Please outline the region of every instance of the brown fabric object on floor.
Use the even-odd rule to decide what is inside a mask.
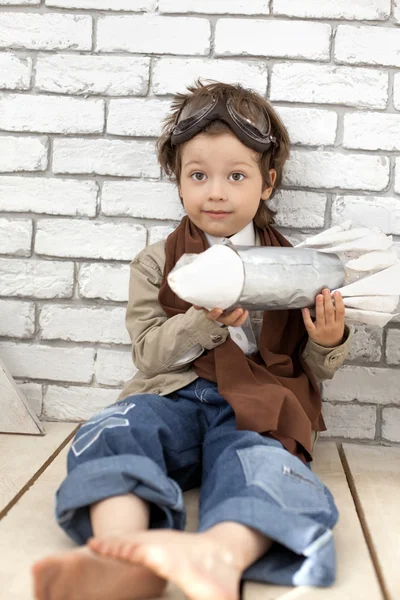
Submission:
[[[263,322],[258,353],[248,357],[230,337],[221,345],[210,351],[206,351],[192,364],[198,376],[217,383],[219,392],[234,409],[238,430],[252,430],[279,440],[289,452],[299,457],[303,462],[312,460],[311,451],[311,432],[327,430],[321,412],[322,403],[320,391],[312,373],[302,358],[302,352],[308,338],[300,309],[264,311]],[[167,276],[183,253],[200,253],[210,247],[204,233],[186,215],[174,232],[169,235],[166,242],[166,260],[161,288],[158,301],[169,318],[186,311],[192,306],[175,295],[168,285]],[[289,242],[272,226],[258,230],[262,246],[292,246]]]

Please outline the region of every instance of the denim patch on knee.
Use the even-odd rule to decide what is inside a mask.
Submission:
[[[331,509],[325,491],[324,485],[319,480],[299,459],[283,449],[267,446],[258,445],[236,451],[242,466],[247,486],[253,485],[261,489],[285,510],[304,514],[325,511],[330,515]]]
[[[125,405],[117,404],[108,407],[96,415],[81,427],[73,443],[71,448],[75,456],[78,457],[87,450],[97,441],[104,430],[109,429],[113,429],[119,427],[129,427],[130,423],[128,418],[126,418],[126,414],[136,406],[133,402]]]

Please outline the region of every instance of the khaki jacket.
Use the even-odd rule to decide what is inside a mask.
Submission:
[[[210,350],[225,342],[229,333],[228,328],[222,328],[215,322],[208,320],[204,312],[191,308],[185,313],[168,318],[158,302],[158,295],[162,280],[165,261],[165,239],[147,247],[134,258],[130,266],[129,298],[126,316],[126,324],[132,343],[132,353],[133,361],[138,370],[135,376],[127,382],[119,397],[121,399],[133,394],[148,393],[167,395],[187,385],[196,379],[197,375],[192,367],[193,359],[186,363],[175,364],[192,348],[198,344],[204,349]],[[344,342],[335,348],[325,348],[309,339],[303,353],[303,357],[319,382],[325,379],[330,379],[348,356],[352,332],[346,325]],[[250,311],[251,324],[258,344],[262,323],[262,311]]]

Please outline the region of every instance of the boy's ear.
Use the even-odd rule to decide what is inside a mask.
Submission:
[[[269,187],[265,188],[262,192],[261,199],[263,200],[267,200],[271,194],[273,189],[274,184],[276,180],[276,176],[277,176],[276,170],[270,168],[269,173],[272,185]]]

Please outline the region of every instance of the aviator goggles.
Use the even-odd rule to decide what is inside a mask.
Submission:
[[[277,146],[277,138],[270,135],[270,123],[266,123],[266,118],[260,116],[259,122],[256,124],[252,123],[249,119],[238,113],[233,107],[229,97],[227,101],[214,97],[204,97],[204,106],[197,108],[195,112],[192,112],[190,104],[184,105],[177,117],[175,122],[171,129],[171,144],[176,145],[187,141],[201,131],[211,122],[215,120],[221,120],[228,124],[240,140],[246,145],[259,152],[264,152],[269,149],[271,145]]]

